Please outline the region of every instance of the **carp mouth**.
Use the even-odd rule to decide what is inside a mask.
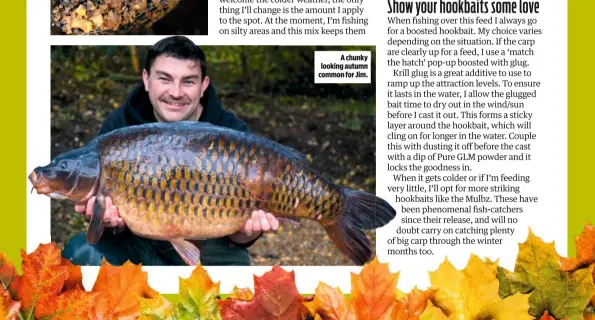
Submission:
[[[35,169],[28,177],[33,186],[32,185],[31,194],[35,189],[37,192],[37,194],[42,194],[47,195],[51,194],[53,190],[51,189],[45,180],[42,175],[38,174],[37,173]]]
[[[44,175],[39,174],[34,170],[28,177],[30,181],[33,185],[31,191],[36,190],[38,194],[46,195],[53,199],[59,200],[63,200],[68,198],[67,196],[59,192],[54,191],[47,183],[43,176]]]

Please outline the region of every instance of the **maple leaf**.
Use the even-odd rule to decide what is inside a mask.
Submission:
[[[14,298],[19,289],[21,279],[17,272],[15,267],[11,261],[8,258],[4,252],[0,252],[0,286],[5,289],[9,291]]]
[[[595,227],[589,223],[587,223],[584,228],[582,233],[579,236],[575,237],[575,246],[576,250],[577,258],[560,258],[562,265],[562,271],[574,271],[578,269],[582,266],[584,266],[595,263]]]
[[[498,269],[498,278],[500,282],[499,294],[505,298],[517,292],[530,293],[529,304],[530,302],[529,314],[539,318],[547,309],[554,318],[559,319],[566,316],[570,320],[582,320],[584,310],[595,293],[595,286],[593,282],[593,266],[573,272],[562,272],[558,254],[555,249],[554,243],[545,243],[541,238],[537,237],[529,230],[528,238],[524,243],[520,243],[514,273],[500,267]]]
[[[577,258],[560,258],[561,266],[562,270],[565,271],[572,272],[595,263],[595,227],[589,223],[587,223],[584,228],[583,232],[579,236],[575,237],[575,245],[577,254]],[[591,299],[591,304],[595,306],[595,294]],[[592,277],[595,279],[595,269]]]
[[[249,300],[253,299],[254,295],[250,289],[248,288],[239,288],[235,285],[228,297],[229,299],[242,300]]]
[[[236,319],[257,319],[261,320],[278,319],[285,319],[290,320],[303,319],[309,316],[308,308],[303,304],[304,298],[300,296],[295,285],[295,275],[293,271],[288,272],[277,266],[273,266],[272,270],[259,277],[254,275],[255,291],[254,298],[250,301],[227,299],[217,301],[221,308],[221,314],[222,318],[227,320]]]
[[[437,307],[432,304],[431,299],[427,304],[426,308],[423,312],[419,317],[419,320],[448,320],[448,317],[443,313],[442,309],[441,309]]]
[[[435,293],[432,304],[441,309],[444,315],[450,318],[460,319],[492,319],[496,320],[513,319],[534,319],[526,312],[529,308],[529,296],[519,293],[502,300],[498,294],[499,281],[496,277],[497,271],[497,262],[483,261],[472,254],[464,270],[459,271],[446,259],[435,272],[430,272],[430,280]]]
[[[173,305],[168,299],[160,295],[159,297],[148,299],[143,297],[140,301],[140,309],[141,315],[137,320],[172,320],[176,319],[174,310]]]
[[[82,276],[81,267],[77,265],[77,266],[73,265],[68,259],[62,258],[61,263],[62,266],[68,267],[69,271],[69,277],[65,281],[64,286],[62,292],[73,289],[84,289],[82,281]]]
[[[186,319],[217,320],[221,319],[219,308],[217,301],[219,294],[220,287],[219,282],[214,283],[202,266],[198,265],[193,271],[191,275],[188,279],[180,279],[179,287],[180,287],[179,299],[175,313],[177,318]]]
[[[315,318],[318,317],[322,319],[333,320],[355,320],[355,314],[352,309],[346,298],[339,288],[333,288],[322,282],[319,282],[319,284],[315,291],[314,298],[312,301],[304,303],[310,312]]]
[[[21,303],[13,300],[9,291],[2,286],[0,286],[0,319],[5,320],[16,320],[20,310]]]
[[[87,292],[79,288],[75,288],[59,295],[48,307],[43,309],[45,311],[39,314],[39,318],[44,317],[54,320],[87,319],[91,318],[90,311],[95,302],[95,300],[99,294]]]
[[[121,266],[113,266],[104,259],[98,273],[92,292],[99,293],[95,305],[92,309],[93,316],[102,319],[137,319],[140,315],[140,298],[154,298],[160,295],[148,285],[148,276],[146,272],[142,271],[142,266],[133,264],[129,260]]]
[[[378,262],[377,256],[374,259],[363,266],[360,275],[351,274],[351,301],[352,307],[356,314],[358,319],[363,320],[374,319],[372,320],[389,319],[392,311],[396,303],[397,291],[396,287],[399,275],[398,273],[393,274],[389,271],[388,264]]]
[[[429,290],[428,291],[424,291],[414,288],[411,292],[402,298],[398,300],[394,308],[392,313],[391,320],[415,320],[419,319],[420,315],[426,310],[428,303],[429,299],[434,296],[434,292]]]
[[[40,244],[36,250],[30,254],[26,254],[25,250],[21,250],[23,276],[22,274],[18,297],[21,299],[23,308],[29,313],[28,319],[33,312],[36,318],[41,318],[41,315],[45,315],[62,289],[65,281],[69,276],[69,267],[62,266],[61,253],[54,242],[47,244]]]

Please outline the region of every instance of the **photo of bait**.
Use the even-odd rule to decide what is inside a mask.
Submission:
[[[162,18],[179,4],[181,0],[89,0],[85,1],[75,0],[53,0],[51,13],[52,23],[52,27],[59,29],[66,34],[93,34],[97,35],[106,34],[113,34],[119,31],[125,31],[132,28],[145,27],[150,27],[151,24]]]
[[[372,194],[342,187],[330,182],[309,166],[304,155],[295,150],[259,136],[200,122],[183,121],[175,123],[154,123],[123,128],[97,137],[83,147],[58,155],[47,166],[35,168],[28,177],[38,194],[44,194],[54,199],[83,202],[94,196],[98,196],[86,237],[92,245],[98,242],[103,232],[104,197],[111,197],[118,208],[121,217],[132,232],[146,238],[169,241],[188,265],[200,264],[200,250],[188,240],[202,240],[226,236],[241,229],[254,210],[264,210],[278,217],[294,220],[307,219],[319,222],[337,248],[359,266],[373,259],[369,241],[362,230],[376,229],[389,223],[396,215],[396,211],[384,200]]]

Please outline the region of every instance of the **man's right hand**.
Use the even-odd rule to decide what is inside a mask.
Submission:
[[[110,197],[105,198],[106,203],[105,207],[106,211],[103,216],[103,220],[105,227],[115,228],[116,232],[122,232],[125,228],[125,224],[119,215],[118,209],[113,203]],[[93,207],[96,200],[95,195],[89,199],[87,203],[77,204],[75,206],[75,211],[81,213],[85,214],[87,220],[91,220],[93,213]]]

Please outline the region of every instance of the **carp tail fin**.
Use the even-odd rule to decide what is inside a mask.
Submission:
[[[93,208],[93,213],[87,232],[86,239],[89,243],[93,245],[97,243],[100,239],[103,233],[104,229],[103,216],[106,210],[105,205],[105,197],[98,195],[94,203]]]
[[[369,240],[361,229],[368,230],[377,228],[388,224],[396,215],[396,210],[389,205],[386,201],[374,195],[359,191],[348,189],[343,189],[344,199],[343,213],[333,222],[322,224],[333,243],[356,264],[362,265],[369,261],[373,258]]]
[[[358,265],[362,265],[369,261],[372,257],[372,253],[369,241],[365,234],[358,228],[354,228],[347,219],[338,219],[334,224],[323,226],[330,238],[340,251],[349,257],[352,261]]]
[[[352,220],[355,225],[362,229],[369,230],[378,228],[384,226],[396,217],[396,210],[385,200],[375,195],[360,191],[344,188],[343,191],[345,201],[343,215],[347,218]]]

